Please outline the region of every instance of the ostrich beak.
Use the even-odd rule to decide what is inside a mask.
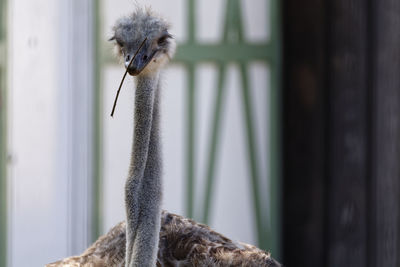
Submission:
[[[125,67],[130,75],[132,76],[136,76],[140,74],[147,65],[152,60],[154,56],[157,51],[153,51],[149,53],[145,50],[147,49],[142,49],[136,56],[132,61],[132,55],[134,54],[129,53],[126,55],[125,60]]]

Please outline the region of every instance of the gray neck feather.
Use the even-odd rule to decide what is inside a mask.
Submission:
[[[161,182],[162,169],[159,127],[159,98],[160,90],[159,73],[146,76],[138,76],[137,81],[137,86],[135,98],[135,107],[134,136],[130,167],[127,181],[125,187],[125,200],[127,219],[127,228],[126,267],[139,266],[155,266],[157,257],[158,245],[160,226],[162,187]]]

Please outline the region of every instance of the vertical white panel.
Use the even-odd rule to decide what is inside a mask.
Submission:
[[[250,1],[242,0],[241,5],[242,9],[241,9],[244,27],[244,32],[246,39],[250,42],[265,42],[269,38],[270,32],[270,20],[268,14],[270,7],[270,0],[254,0]]]
[[[10,57],[11,67],[9,118],[9,144],[12,161],[9,169],[10,180],[12,184],[11,200],[12,206],[10,211],[12,220],[11,229],[10,266],[41,266],[51,259],[56,259],[66,255],[67,249],[67,196],[68,184],[62,175],[58,175],[57,170],[58,162],[57,153],[59,146],[57,137],[58,103],[58,88],[57,72],[60,68],[58,61],[58,45],[57,38],[60,24],[58,18],[59,12],[57,2],[48,0],[33,1],[25,0],[10,1],[11,7],[11,22],[9,31],[11,35]]]
[[[212,220],[211,225],[217,230],[233,239],[255,244],[255,229],[253,207],[251,191],[251,174],[249,170],[246,133],[246,126],[243,119],[244,118],[240,76],[237,68],[230,67],[226,78],[226,89],[224,117],[221,121],[221,126],[220,151],[217,165],[215,178],[216,178],[214,199],[211,216]]]
[[[60,147],[58,153],[60,163],[58,175],[69,182],[68,197],[68,254],[78,254],[84,250],[92,239],[90,235],[92,196],[91,186],[92,182],[93,142],[93,101],[94,97],[93,82],[93,72],[94,68],[93,59],[94,52],[93,41],[93,7],[92,0],[66,0],[59,1],[60,17],[60,30],[55,37],[58,38],[58,64],[63,71],[58,72],[59,81],[58,106],[59,115],[57,129],[57,135]]]
[[[209,159],[210,147],[211,129],[213,121],[214,112],[215,98],[218,89],[217,86],[217,69],[215,65],[211,64],[201,64],[197,66],[196,79],[196,124],[196,139],[195,146],[196,156],[195,195],[196,218],[200,218],[204,215],[199,213],[199,208],[203,207],[207,175],[207,171]],[[224,98],[223,102],[226,102]]]
[[[81,1],[57,1],[43,0],[37,1],[18,0],[10,2],[10,16],[9,75],[10,79],[9,110],[9,139],[10,159],[9,167],[10,197],[9,266],[39,266],[81,251],[88,245],[89,237],[90,212],[89,207],[91,203],[90,189],[92,153],[92,100],[93,96],[92,57],[91,0]]]
[[[104,93],[103,100],[104,113],[102,114],[103,118],[103,160],[104,164],[102,165],[103,173],[103,204],[102,202],[104,220],[103,223],[103,232],[106,232],[118,222],[125,219],[124,196],[124,187],[130,161],[130,154],[132,145],[133,125],[134,119],[133,115],[134,101],[134,85],[133,78],[129,76],[126,77],[124,84],[121,90],[113,119],[110,115],[115,95],[124,71],[123,66],[108,67],[104,69],[104,78],[103,89]]]
[[[257,155],[257,161],[260,172],[259,182],[260,182],[259,186],[261,213],[264,218],[269,218],[270,205],[269,184],[270,178],[269,173],[270,151],[269,138],[270,108],[269,104],[270,88],[269,84],[270,78],[270,72],[269,67],[264,63],[258,62],[256,63],[249,64],[248,68],[250,92],[253,102],[254,121]]]
[[[161,121],[163,153],[163,172],[164,176],[163,184],[164,188],[163,199],[163,208],[171,212],[179,214],[183,214],[185,206],[184,203],[184,193],[186,182],[184,178],[184,174],[185,170],[184,165],[186,161],[184,157],[185,153],[185,140],[186,106],[186,82],[184,69],[180,66],[175,65],[168,68],[163,75],[163,84],[161,96],[162,110]]]
[[[222,35],[224,27],[225,15],[226,0],[212,1],[214,0],[203,0],[199,1],[196,1],[196,11],[197,20],[196,18],[197,37],[200,42],[209,43],[219,43],[222,39]]]
[[[236,68],[231,67],[225,81],[225,91],[222,106],[220,133],[217,156],[215,179],[213,194],[211,225],[231,238],[252,243],[256,243],[253,202],[250,171],[248,157],[246,125],[245,126],[240,76]],[[268,176],[268,154],[268,99],[269,89],[267,85],[269,71],[264,64],[260,63],[249,64],[249,91],[252,101],[253,122],[258,163],[260,174],[260,191],[262,202],[263,216],[267,216],[268,206]],[[198,91],[197,104],[198,120],[196,125],[198,142],[196,144],[197,158],[196,186],[197,202],[202,207],[209,153],[210,129],[214,114],[213,114],[216,91],[216,68],[210,64],[201,64],[198,73]]]
[[[210,0],[203,0],[199,1],[196,1],[197,13],[197,23],[198,37],[200,42],[213,43],[217,43],[221,41],[225,19],[227,1],[225,0],[216,1]],[[254,42],[260,42],[268,40],[270,27],[267,14],[269,9],[270,0],[255,0],[249,1],[243,0],[240,1],[241,7],[241,12],[244,34],[247,41]]]

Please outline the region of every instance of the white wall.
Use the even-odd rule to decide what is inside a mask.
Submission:
[[[40,266],[65,256],[82,250],[88,243],[88,194],[91,169],[91,81],[92,77],[91,54],[92,45],[88,34],[91,8],[90,1],[15,0],[9,2],[9,63],[8,146],[10,161],[8,166],[9,204],[8,266]]]

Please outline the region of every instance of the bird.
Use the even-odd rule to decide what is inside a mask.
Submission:
[[[169,33],[170,24],[160,16],[149,9],[138,8],[130,15],[119,19],[113,28],[113,35],[109,40],[114,42],[117,54],[124,63],[126,70],[131,76],[136,76],[136,85],[134,105],[134,131],[130,165],[125,185],[125,199],[126,221],[119,223],[101,237],[80,255],[71,257],[46,265],[47,267],[64,266],[122,266],[131,267],[138,266],[142,267],[153,266],[268,266],[272,267],[281,266],[269,253],[260,249],[255,246],[231,240],[223,235],[214,231],[208,226],[161,209],[162,191],[162,166],[160,132],[160,95],[162,75],[164,67],[173,57],[176,46],[173,36]]]

